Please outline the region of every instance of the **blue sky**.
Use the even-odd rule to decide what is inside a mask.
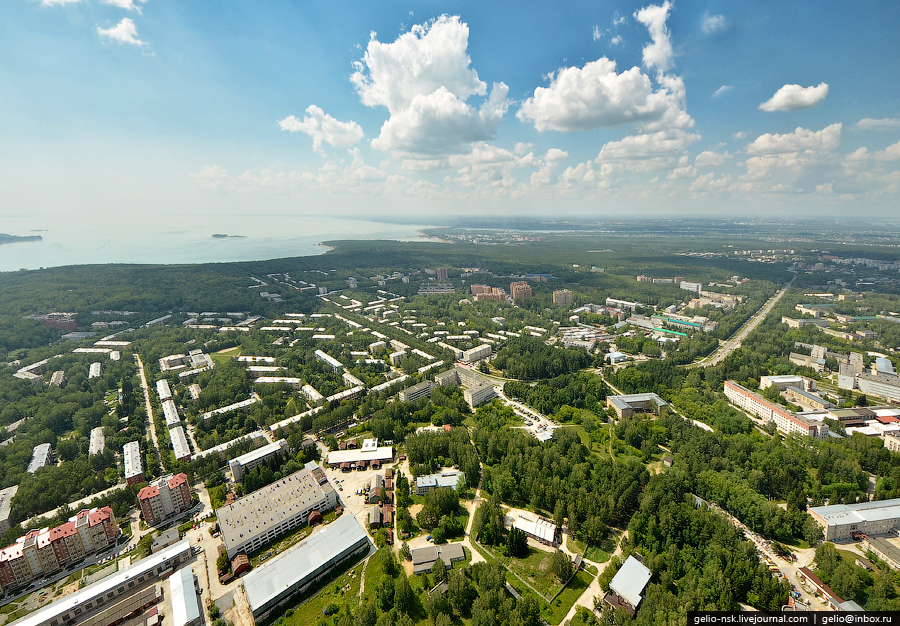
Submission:
[[[900,193],[900,2],[792,2],[787,0],[630,2],[470,2],[324,2],[160,0],[4,0],[0,28],[0,180],[7,215],[71,214],[126,219],[131,213],[237,215],[260,213],[358,216],[488,214],[620,216],[641,214],[897,216]]]

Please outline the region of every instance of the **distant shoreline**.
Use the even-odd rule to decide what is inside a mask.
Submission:
[[[33,241],[42,241],[43,237],[40,235],[34,235],[22,236],[12,235],[4,233],[0,233],[0,245],[13,243]]]

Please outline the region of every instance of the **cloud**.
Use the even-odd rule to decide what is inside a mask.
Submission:
[[[123,18],[117,25],[108,29],[97,27],[97,32],[100,37],[120,43],[142,46],[147,45],[146,43],[137,38],[137,33],[135,25],[132,19],[128,18]]]
[[[728,25],[725,17],[722,14],[710,15],[707,11],[701,19],[701,30],[706,34],[712,34],[724,30]]]
[[[495,138],[497,127],[508,106],[506,98],[508,87],[501,82],[493,86],[490,96],[479,111],[442,86],[431,94],[416,96],[408,107],[392,115],[382,127],[380,135],[371,143],[374,148],[398,153],[402,156],[436,156],[468,151],[470,144]]]
[[[362,128],[354,121],[342,122],[327,114],[316,105],[310,105],[306,110],[306,115],[302,120],[292,115],[278,122],[281,129],[291,132],[301,132],[310,136],[313,140],[313,149],[321,154],[323,142],[339,148],[349,148],[363,139],[364,135]]]
[[[472,143],[495,138],[497,129],[508,108],[508,87],[503,83],[495,83],[479,109],[466,102],[472,96],[487,95],[487,86],[470,66],[471,60],[467,53],[469,28],[458,16],[443,16],[422,25],[417,25],[390,43],[382,43],[372,34],[362,60],[354,63],[355,71],[351,78],[363,104],[370,107],[384,106],[391,116],[382,126],[380,135],[372,141],[372,147],[393,152],[403,158],[430,158],[470,151]]]
[[[600,162],[645,160],[660,157],[668,157],[684,150],[692,143],[700,139],[699,134],[689,133],[680,129],[671,129],[651,133],[628,136],[618,141],[609,142],[602,147],[596,160]]]
[[[883,160],[900,160],[900,142],[898,142],[889,146],[884,150],[880,152],[876,153],[876,158]]]
[[[356,70],[350,77],[364,105],[371,107],[384,106],[393,114],[407,108],[417,96],[427,96],[442,88],[463,100],[473,95],[485,95],[487,84],[480,80],[476,71],[469,67],[471,61],[467,53],[469,28],[456,16],[451,17],[444,15],[429,23],[415,26],[392,43],[380,43],[373,32],[362,61],[353,64]]]
[[[597,25],[594,25],[592,31],[592,35],[593,41],[597,41],[601,39],[603,36]]]
[[[536,87],[533,97],[527,99],[516,114],[521,121],[531,121],[538,131],[552,130],[567,132],[603,127],[612,127],[635,122],[658,122],[665,119],[683,126],[690,126],[693,122],[682,109],[682,88],[676,82],[655,91],[648,76],[635,67],[616,74],[616,63],[605,57],[585,64],[583,68],[573,67],[563,68],[552,74],[550,87]]]
[[[616,35],[610,39],[610,44],[614,46],[618,46],[623,40],[622,36],[618,35]]]
[[[900,118],[884,118],[880,119],[866,118],[862,118],[855,126],[856,128],[862,130],[890,130],[900,128]]]
[[[720,97],[733,90],[735,88],[731,85],[723,85],[716,89],[713,93],[711,97],[716,98]]]
[[[650,5],[641,9],[634,14],[635,19],[647,27],[652,41],[642,49],[643,63],[648,68],[655,68],[664,73],[671,68],[674,54],[666,23],[672,4],[667,0],[661,5]]]
[[[812,131],[798,126],[793,133],[779,134],[766,133],[760,136],[746,147],[749,154],[763,155],[780,154],[804,151],[832,151],[839,146],[841,139],[842,123],[835,123],[819,131]]]
[[[776,111],[796,111],[816,106],[822,102],[828,95],[829,87],[827,83],[822,82],[817,86],[803,87],[796,84],[787,84],[782,87],[767,101],[759,105],[760,110],[771,112]]]
[[[81,2],[83,0],[40,0],[41,6],[59,6],[68,4],[72,4]]]
[[[126,10],[135,11],[140,14],[142,9],[135,2],[135,0],[102,0],[103,4],[110,5]],[[136,0],[142,4],[148,0]]]
[[[718,167],[725,164],[727,160],[731,158],[730,153],[718,153],[710,151],[703,151],[695,159],[694,165],[697,167]]]

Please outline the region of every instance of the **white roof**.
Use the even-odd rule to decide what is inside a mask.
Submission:
[[[231,461],[243,466],[262,458],[278,453],[283,450],[287,453],[287,443],[283,438],[275,442],[270,443],[259,448],[239,456]]]
[[[184,431],[182,427],[180,426],[172,429],[169,432],[172,443],[174,453],[177,460],[190,456],[190,451]]]
[[[162,405],[166,426],[171,427],[178,425],[181,420],[174,402],[171,397],[162,401]]]
[[[542,518],[533,518],[524,514],[520,514],[512,523],[514,527],[542,540],[554,543],[557,526],[551,522]]]
[[[139,442],[133,441],[124,445],[124,458],[125,478],[127,479],[138,475],[142,473],[142,468]]]
[[[185,566],[169,578],[170,586],[172,610],[174,626],[186,626],[201,618],[200,607],[193,572],[190,566]]]
[[[274,600],[288,588],[312,575],[324,563],[329,563],[354,546],[369,541],[366,532],[353,515],[345,514],[330,524],[316,529],[307,539],[255,568],[243,577],[244,587],[251,610],[256,612]]]
[[[329,452],[327,459],[328,464],[338,464],[346,462],[355,463],[355,462],[364,461],[370,462],[376,460],[383,462],[392,461],[394,457],[393,446],[384,446],[365,450],[361,449],[339,450]]]
[[[635,609],[641,601],[643,592],[651,577],[651,571],[633,556],[629,556],[610,583],[610,589],[629,603]]]
[[[856,524],[862,521],[870,521],[900,518],[900,498],[888,500],[866,502],[855,504],[842,504],[810,508],[809,511],[819,516],[829,525],[840,525],[852,523]]]

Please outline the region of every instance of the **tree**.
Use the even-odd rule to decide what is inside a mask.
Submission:
[[[375,626],[377,618],[377,609],[371,601],[365,601],[360,607],[356,617],[356,626]]]
[[[457,613],[461,615],[468,615],[473,601],[477,594],[476,590],[462,569],[455,569],[450,572],[448,587],[448,597],[452,606]]]
[[[551,569],[552,573],[556,576],[560,583],[565,583],[572,576],[572,564],[567,554],[559,550],[552,556]]]
[[[439,558],[434,562],[430,572],[434,579],[435,584],[447,580],[447,569],[443,559]]]
[[[411,555],[411,551],[408,542],[404,541],[400,546],[399,553],[404,560],[411,560],[412,556]]]
[[[395,582],[394,589],[394,606],[402,613],[407,615],[411,613],[414,607],[415,597],[409,582],[404,572],[401,572]]]
[[[514,527],[509,530],[507,536],[507,540],[505,548],[506,555],[518,558],[523,558],[528,555],[528,550],[527,537],[523,531]]]

